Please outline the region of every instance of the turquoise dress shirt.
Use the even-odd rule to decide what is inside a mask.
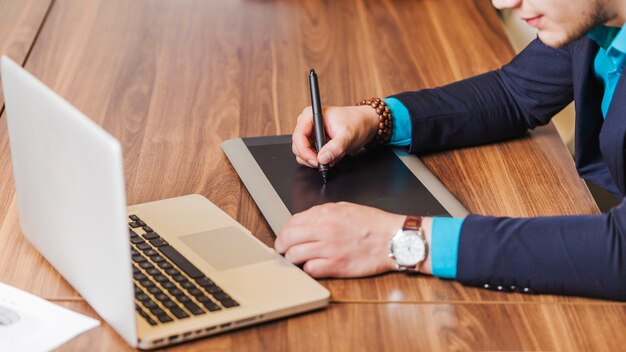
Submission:
[[[603,115],[605,118],[609,108],[618,82],[626,62],[626,33],[619,28],[614,27],[598,26],[587,35],[601,46],[594,60],[594,75],[604,84],[604,92],[601,106]],[[458,247],[460,234],[464,219],[444,217],[433,217],[430,251],[433,275],[438,277],[452,279],[456,279]],[[411,125],[410,114],[404,105],[398,100],[394,98],[383,99],[392,112],[393,125],[392,136],[389,145],[394,146],[409,146],[411,142]]]
[[[433,275],[439,277],[452,279],[456,278],[457,264],[457,255],[460,232],[464,219],[444,217],[433,217],[432,232],[430,247],[430,252]],[[392,114],[393,126],[391,140],[389,145],[394,146],[408,146],[411,142],[411,122],[409,113],[405,106],[398,100],[394,98],[387,98],[383,100],[389,107]]]
[[[594,61],[594,75],[603,83],[604,91],[601,107],[603,115],[605,118],[610,105],[619,79],[622,73],[626,59],[626,32],[622,31],[622,28],[614,27],[598,26],[589,33],[588,37],[595,41],[600,47]]]

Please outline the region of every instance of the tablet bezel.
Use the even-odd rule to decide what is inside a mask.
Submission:
[[[256,161],[242,138],[233,138],[222,143],[222,148],[245,186],[249,192],[275,234],[277,235],[292,215]],[[394,152],[405,165],[448,212],[453,217],[463,218],[469,214],[467,210],[445,187],[430,171],[417,156],[408,153],[402,148],[393,148]],[[255,146],[291,143],[291,135],[280,135],[282,136],[245,138],[250,146]]]

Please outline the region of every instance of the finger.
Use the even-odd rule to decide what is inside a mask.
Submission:
[[[320,242],[308,242],[306,243],[298,244],[290,247],[285,253],[284,256],[288,261],[296,265],[299,265],[313,259],[321,258],[325,258],[323,251],[323,244]]]
[[[317,166],[317,152],[311,142],[310,137],[312,137],[313,131],[313,123],[312,114],[305,109],[298,119],[298,121],[292,135],[292,150],[295,155],[306,161],[313,166]]]
[[[303,113],[298,117],[296,125],[292,134],[292,151],[296,154],[301,145],[300,143],[296,144],[293,139],[293,135],[303,135],[306,137],[312,135],[312,119],[311,122],[304,121]],[[311,144],[310,139],[307,144]],[[297,141],[300,142],[302,141]]]
[[[292,138],[292,149],[295,155],[299,157],[303,160],[306,160],[308,164],[312,165],[313,167],[317,167],[317,153],[312,144],[307,136],[303,134],[299,134],[294,131]]]
[[[313,277],[318,278],[331,277],[335,276],[336,269],[330,260],[325,258],[315,258],[317,259],[312,259],[308,261],[304,264],[303,269],[306,273]]]
[[[321,148],[319,153],[317,157],[317,161],[322,164],[335,164],[342,159],[346,152],[347,144],[348,146],[347,139],[342,135],[338,135]]]
[[[308,162],[302,159],[298,156],[296,156],[296,160],[298,164],[305,166],[311,167],[315,167]]]
[[[287,226],[290,227],[302,226],[310,228],[319,224],[319,220],[326,217],[330,216],[335,209],[337,203],[330,202],[323,204],[319,205],[315,205],[310,208],[299,213],[294,214],[287,222]],[[317,231],[319,232],[319,228]]]
[[[317,241],[317,239],[314,232],[310,231],[310,228],[306,226],[292,226],[286,225],[279,234],[274,244],[274,248],[278,253],[283,254],[291,247],[298,244]]]

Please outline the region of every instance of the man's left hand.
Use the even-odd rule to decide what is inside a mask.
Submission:
[[[345,278],[369,276],[396,269],[395,261],[388,256],[390,240],[403,225],[406,216],[389,213],[370,207],[344,202],[316,206],[293,216],[284,227],[275,241],[275,249],[291,262],[297,265],[302,265],[305,272],[314,277],[334,277]]]

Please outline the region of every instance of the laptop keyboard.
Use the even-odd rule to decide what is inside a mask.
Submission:
[[[239,306],[237,302],[170,245],[156,232],[136,215],[130,215],[129,229],[133,270],[136,310],[150,325],[154,325],[171,322]]]

